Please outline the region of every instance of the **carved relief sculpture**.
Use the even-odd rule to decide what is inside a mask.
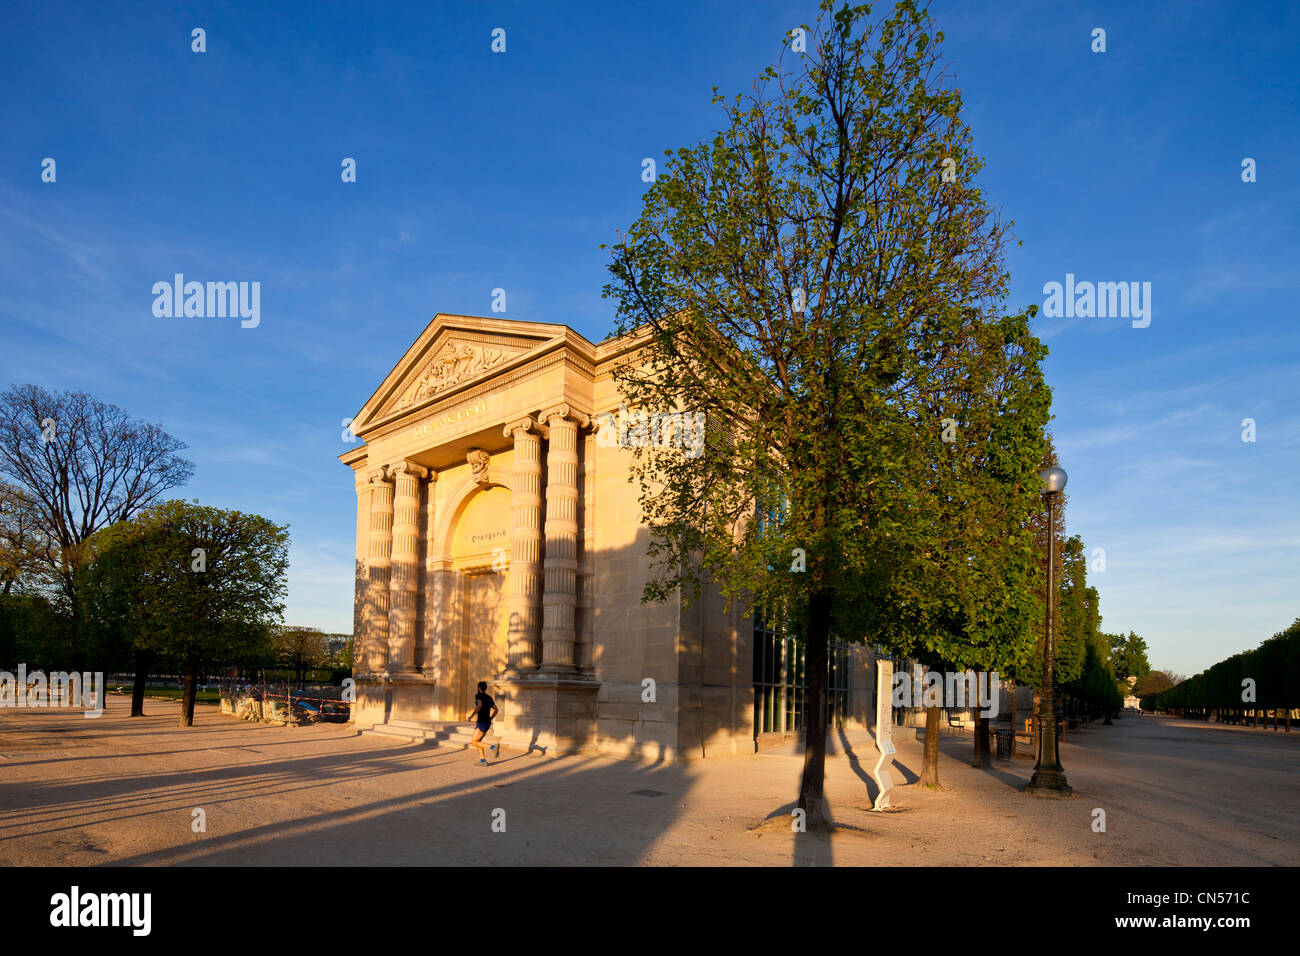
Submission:
[[[417,402],[441,392],[481,371],[489,369],[501,363],[505,357],[505,352],[467,344],[448,343],[438,352],[405,401],[403,406]]]

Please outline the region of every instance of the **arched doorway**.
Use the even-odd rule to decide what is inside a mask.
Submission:
[[[452,720],[464,721],[471,711],[478,681],[492,681],[504,672],[508,661],[507,578],[510,546],[511,494],[505,487],[494,485],[476,491],[464,503],[451,528],[449,554],[453,567],[460,612],[451,671]]]

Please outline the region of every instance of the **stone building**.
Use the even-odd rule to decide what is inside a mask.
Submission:
[[[802,728],[801,656],[791,642],[707,591],[701,602],[642,604],[642,589],[649,572],[648,533],[641,521],[638,486],[629,481],[630,452],[605,432],[622,404],[611,369],[630,347],[622,339],[593,344],[568,326],[439,314],[426,328],[350,423],[362,444],[339,457],[354,472],[356,493],[355,718],[361,728],[437,727],[469,718],[478,681],[486,680],[501,709],[496,730],[505,742],[554,754],[590,749],[611,754],[669,760],[723,753],[747,753]],[[831,704],[839,726],[865,728],[872,708],[870,652],[858,646],[833,649]]]

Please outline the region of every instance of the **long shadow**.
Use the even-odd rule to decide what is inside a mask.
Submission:
[[[848,759],[849,765],[853,772],[866,786],[868,793],[868,800],[873,803],[879,788],[869,772],[864,768],[842,726],[837,729],[842,752]]]
[[[879,787],[871,773],[879,757],[873,741],[864,741],[869,745],[866,764],[858,757],[853,746],[842,727],[838,730],[842,752],[848,758],[851,769],[865,785],[869,805],[873,805],[879,793]],[[897,773],[902,779],[901,783],[895,785],[906,785],[916,783],[921,778],[903,763],[897,753],[886,767],[893,773]]]
[[[348,763],[335,755],[294,761],[292,769],[268,772],[269,762],[253,762],[198,769],[93,779],[78,778],[75,783],[52,785],[22,785],[21,794],[27,805],[5,799],[6,786],[0,786],[0,827],[0,832],[30,825],[31,818],[54,813],[52,820],[64,825],[23,832],[22,836],[39,835],[77,828],[87,822],[103,822],[103,808],[110,806],[119,811],[131,811],[146,806],[148,810],[138,813],[124,812],[108,819],[122,820],[149,815],[168,802],[191,808],[196,799],[211,805],[317,789],[320,784],[313,779],[325,767],[335,763],[340,781],[350,781],[394,772],[393,763],[406,763],[425,754],[397,753],[380,764],[382,758]],[[76,789],[77,799],[59,801],[60,791]],[[426,760],[421,760],[421,768],[432,765]],[[83,796],[89,787],[91,795]]]
[[[68,779],[0,782],[0,847],[34,839],[60,846],[60,835],[90,827],[138,833],[143,819],[165,826],[174,813],[177,845],[114,859],[111,865],[296,863],[315,864],[464,863],[529,864],[582,863],[635,864],[655,848],[689,802],[695,786],[686,764],[648,766],[601,757],[544,758],[509,749],[481,773],[464,748],[380,744],[360,750],[277,757],[272,746],[304,743],[302,738],[250,742],[248,725],[241,722],[183,730],[190,742],[215,732],[219,739],[193,748],[195,753],[257,749],[250,760],[156,770],[132,768],[123,774],[78,775],[75,760],[182,757],[187,750],[74,755],[18,761],[15,766],[60,762],[75,776]],[[348,783],[382,776],[394,781],[383,797],[346,805]],[[208,833],[190,838],[190,811],[197,806],[207,809]],[[439,775],[437,784],[399,792],[429,770]],[[342,735],[326,734],[309,742],[329,749]],[[504,833],[492,829],[497,809],[506,811]],[[33,735],[27,722],[4,729]],[[599,840],[600,833],[619,833],[616,844]],[[298,799],[307,812],[293,812]],[[101,743],[112,747],[111,731]]]
[[[596,799],[574,803],[574,791],[597,795],[622,781],[624,793],[638,781],[633,767],[607,765],[603,759],[564,758],[553,762],[531,756],[517,767],[494,769],[490,776],[440,785],[354,807],[296,816],[293,820],[247,828],[227,836],[209,835],[199,847],[181,846],[143,853],[117,861],[123,865],[193,863],[208,865],[255,865],[267,862],[341,863],[364,865],[467,863],[511,865],[555,864],[558,850],[565,862],[636,864],[677,817],[677,809],[691,788],[683,769],[657,771],[649,780],[673,800],[647,798],[642,802]],[[633,849],[606,845],[576,849],[595,833],[615,831],[640,837]]]
[[[796,867],[807,866],[834,866],[834,858],[831,833],[825,830],[811,829],[798,830],[794,813],[798,800],[792,800],[768,814],[764,822],[780,821],[791,828],[794,843],[791,859],[791,865]],[[830,801],[823,796],[827,818],[833,821],[834,817]]]

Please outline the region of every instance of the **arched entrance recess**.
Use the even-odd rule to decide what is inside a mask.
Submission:
[[[505,486],[495,484],[470,488],[452,513],[445,541],[453,579],[451,593],[456,604],[454,649],[446,677],[451,692],[452,720],[463,721],[470,714],[478,681],[491,681],[504,672],[508,661],[507,581],[510,549],[511,493]]]

